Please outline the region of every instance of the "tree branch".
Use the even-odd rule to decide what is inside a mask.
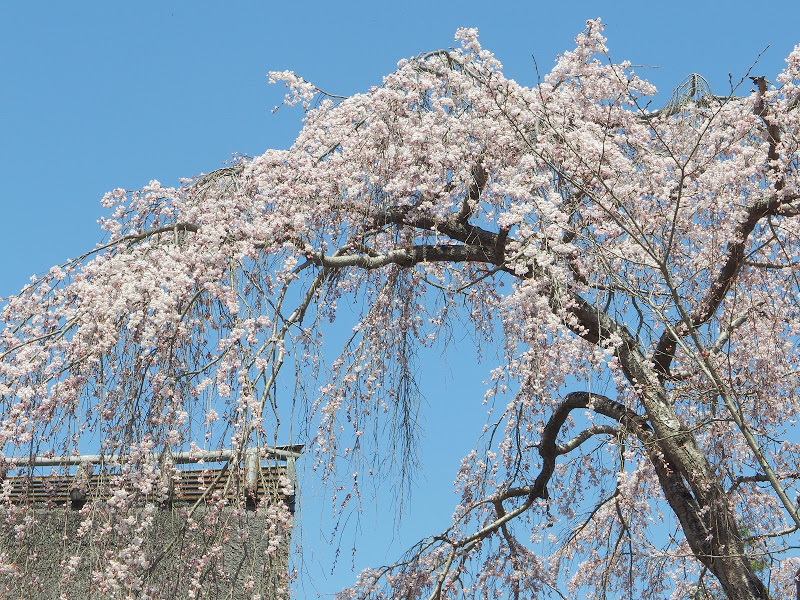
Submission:
[[[557,453],[561,455],[567,454],[594,436],[605,434],[617,437],[623,432],[619,427],[608,425],[593,425],[584,430],[564,444],[557,444],[556,449]]]
[[[729,290],[745,261],[745,250],[751,234],[760,220],[772,214],[779,214],[784,202],[793,202],[795,198],[784,198],[780,193],[785,185],[785,176],[781,174],[774,186],[775,193],[766,198],[762,198],[748,209],[743,220],[734,231],[724,253],[725,258],[705,297],[691,310],[689,322],[682,319],[666,329],[659,341],[653,356],[653,363],[656,371],[662,380],[669,377],[671,364],[674,359],[678,338],[683,337],[704,324],[714,316]],[[779,157],[777,149],[781,139],[780,130],[776,122],[769,118],[768,106],[765,100],[767,89],[766,80],[762,77],[751,78],[758,87],[758,98],[753,107],[753,113],[762,118],[767,128],[769,143],[767,154],[769,168],[774,171],[778,168],[775,164]],[[798,209],[786,210],[784,216],[794,215]],[[662,265],[662,271],[667,272],[666,265]]]
[[[456,216],[456,221],[465,225],[473,213],[473,212],[488,179],[488,173],[479,162],[472,171],[472,175],[473,181],[459,211]]]
[[[437,219],[429,215],[421,213],[410,206],[392,207],[378,213],[372,224],[376,228],[391,224],[434,231],[454,240],[469,245],[481,247],[486,254],[484,261],[497,265],[504,263],[505,235],[498,234],[468,223],[459,221],[457,217],[446,219]]]
[[[366,269],[374,269],[393,264],[408,267],[421,263],[446,262],[491,262],[491,256],[486,248],[469,245],[441,245],[423,244],[404,248],[390,250],[382,254],[371,255],[359,254],[343,255],[339,256],[320,253],[308,253],[306,257],[313,262],[326,268],[334,269],[354,266]]]

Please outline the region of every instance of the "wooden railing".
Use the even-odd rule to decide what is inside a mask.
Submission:
[[[294,459],[302,453],[302,446],[285,446],[258,451],[253,449],[237,454],[229,450],[172,453],[165,458],[176,468],[164,469],[165,479],[146,494],[134,488],[119,475],[119,466],[125,462],[116,456],[83,455],[77,456],[35,457],[31,459],[15,459],[11,461],[17,469],[29,469],[28,474],[4,477],[1,497],[13,504],[36,504],[59,505],[70,503],[75,509],[79,508],[88,500],[101,500],[107,498],[121,485],[133,493],[160,504],[191,503],[220,497],[245,499],[248,505],[254,505],[265,498],[279,498],[293,507],[294,496],[285,494],[281,478],[285,475],[294,486]],[[65,469],[67,473],[40,473],[47,466]],[[191,465],[191,468],[177,468],[177,465]],[[215,467],[209,467],[208,463],[216,463]],[[233,464],[237,458],[242,461]]]

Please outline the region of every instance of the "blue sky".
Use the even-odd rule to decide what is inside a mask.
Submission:
[[[537,80],[533,56],[541,73],[547,73],[558,53],[569,49],[588,18],[603,17],[612,57],[648,67],[636,69],[663,92],[655,101],[659,106],[684,76],[695,71],[705,76],[716,93],[728,93],[729,72],[737,82],[768,45],[753,73],[773,80],[793,46],[800,42],[800,1],[778,0],[763,4],[748,2],[630,2],[451,1],[338,2],[173,1],[4,3],[0,27],[0,266],[0,298],[18,291],[32,275],[92,247],[101,237],[95,221],[104,214],[98,199],[115,187],[139,188],[153,178],[173,186],[179,178],[213,170],[236,153],[256,155],[271,147],[288,148],[299,128],[301,111],[285,107],[271,115],[284,90],[267,85],[266,71],[292,69],[327,92],[353,94],[379,82],[401,58],[452,44],[457,27],[479,27],[482,43],[504,63],[507,75],[529,85]],[[481,383],[492,364],[474,370],[472,358],[451,350],[451,362],[425,373],[423,392],[431,408],[423,451],[425,475],[398,532],[381,524],[387,520],[376,514],[365,517],[361,532],[369,541],[356,560],[358,567],[391,560],[437,523],[445,524],[454,499],[450,487],[460,458],[475,440],[461,433],[484,418]],[[298,597],[331,593],[352,580],[348,548],[358,531],[348,532],[335,576],[326,577],[333,552],[325,549],[316,520],[324,504],[309,483],[306,494],[304,543],[322,548],[319,555],[309,556],[309,578]],[[437,399],[456,397],[471,409],[442,408]]]

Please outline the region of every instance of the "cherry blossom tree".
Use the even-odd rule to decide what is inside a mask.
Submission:
[[[304,105],[304,126],[291,150],[272,150],[169,189],[154,181],[140,191],[115,190],[104,197],[106,240],[84,256],[54,268],[5,302],[0,350],[1,443],[7,470],[15,458],[44,452],[75,453],[90,439],[107,455],[127,456],[123,476],[141,490],[162,480],[164,467],[140,459],[163,450],[264,447],[285,443],[279,424],[295,423],[292,443],[305,443],[343,503],[384,465],[378,459],[387,426],[401,454],[414,435],[416,350],[445,343],[455,328],[469,328],[479,345],[500,347],[502,360],[487,372],[488,387],[458,402],[485,403],[494,410],[456,476],[457,499],[451,527],[422,540],[394,564],[366,571],[342,598],[630,597],[635,598],[794,598],[800,516],[795,500],[800,458],[796,421],[800,415],[800,160],[800,45],[774,82],[747,77],[715,96],[693,75],[660,111],[650,105],[654,87],[608,55],[600,21],[592,21],[550,72],[529,88],[503,76],[501,64],[479,44],[475,29],[457,32],[458,47],[406,59],[376,87],[345,99],[326,94],[290,71],[270,75],[289,87],[286,103]],[[114,568],[97,566],[95,585],[121,597],[153,591],[147,547],[129,542]],[[101,519],[84,518],[87,540],[147,528],[147,512],[133,510],[136,494],[121,494]],[[36,575],[34,566],[2,556],[2,577],[20,587]],[[214,568],[215,550],[209,547],[186,559],[195,573]],[[35,516],[10,512],[8,518],[23,539]],[[331,355],[331,324],[345,323],[348,336]],[[275,509],[269,523],[282,532],[291,518]]]

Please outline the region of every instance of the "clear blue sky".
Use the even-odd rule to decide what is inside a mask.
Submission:
[[[458,26],[479,27],[482,43],[504,63],[507,75],[530,85],[537,80],[532,55],[545,74],[558,53],[570,49],[587,18],[603,17],[613,58],[662,68],[637,69],[661,90],[660,104],[685,75],[695,71],[705,76],[715,92],[727,93],[729,72],[737,81],[769,44],[753,73],[773,79],[793,46],[800,42],[800,4],[797,0],[747,1],[598,2],[484,1],[402,1],[215,2],[163,0],[159,2],[4,2],[0,25],[0,298],[18,291],[31,275],[93,246],[99,239],[100,197],[115,187],[138,188],[154,178],[172,186],[181,177],[214,170],[235,153],[257,155],[269,147],[288,147],[299,127],[300,110],[284,108],[270,115],[284,92],[267,84],[266,71],[292,69],[325,90],[342,95],[362,91],[378,82],[401,58],[453,44],[453,35]],[[357,558],[358,567],[391,560],[436,522],[444,526],[454,499],[450,487],[461,455],[475,442],[460,435],[470,423],[483,418],[481,383],[491,364],[476,376],[469,363],[453,350],[450,376],[440,369],[425,373],[425,395],[431,407],[424,453],[426,476],[398,533],[380,525],[382,518],[367,515],[362,532],[369,541]],[[310,578],[297,597],[329,594],[353,579],[347,548],[354,536],[349,532],[335,576],[325,579],[315,556],[308,556]],[[304,544],[323,547],[315,520],[322,506],[309,482],[305,499]],[[443,397],[459,400],[458,411],[437,401]],[[323,551],[319,562],[330,563],[332,553]]]

